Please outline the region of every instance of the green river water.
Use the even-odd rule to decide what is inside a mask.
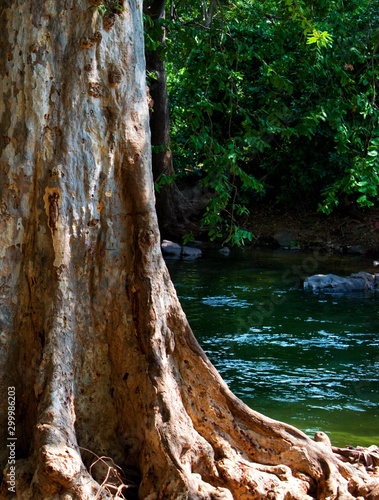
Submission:
[[[332,272],[342,276],[359,271],[374,271],[369,260],[363,258],[325,257],[315,253],[309,254],[293,251],[237,251],[226,257],[214,252],[192,261],[166,260],[181,303],[198,340],[233,392],[254,409],[268,416],[294,425],[312,437],[317,430],[326,431],[335,446],[379,444],[379,295],[339,297],[313,295],[301,289],[302,278],[311,274]]]

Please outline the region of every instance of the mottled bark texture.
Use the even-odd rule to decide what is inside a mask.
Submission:
[[[3,0],[0,7],[0,145],[0,464],[3,474],[0,496],[27,499],[84,499],[118,497],[158,500],[182,499],[331,498],[368,497],[377,483],[365,473],[339,461],[325,444],[313,442],[298,430],[255,413],[234,397],[199,347],[182,312],[161,255],[155,210],[150,155],[149,115],[146,96],[141,2],[124,3],[122,11],[107,0],[105,16],[100,16],[94,1],[54,0]],[[16,461],[14,473],[9,443],[9,386],[16,392]]]

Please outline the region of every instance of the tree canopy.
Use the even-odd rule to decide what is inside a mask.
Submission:
[[[200,182],[212,194],[202,223],[210,228],[210,238],[222,237],[233,243],[242,243],[252,235],[244,229],[244,221],[252,204],[262,199],[277,203],[290,203],[301,200],[306,207],[318,207],[328,214],[345,199],[370,208],[377,200],[379,180],[378,161],[379,131],[379,113],[377,103],[379,28],[379,9],[377,3],[370,0],[346,2],[337,0],[308,2],[289,0],[218,2],[211,0],[209,4],[205,1],[198,4],[171,1],[166,17],[157,22],[167,30],[167,40],[161,54],[166,60],[172,128],[171,137],[177,181]],[[150,33],[147,43],[154,43],[154,36]]]

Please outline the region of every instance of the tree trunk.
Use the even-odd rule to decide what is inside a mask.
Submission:
[[[0,394],[0,464],[3,475],[0,498],[45,499],[141,498],[146,500],[292,498],[379,498],[369,494],[379,483],[374,477],[339,460],[328,446],[313,441],[294,428],[272,420],[249,409],[230,392],[197,343],[183,314],[161,254],[151,171],[149,117],[146,95],[141,2],[124,3],[107,1],[104,18],[100,16],[94,0],[90,3],[68,0],[4,0],[0,8],[1,137],[0,178]]]
[[[153,75],[149,88],[151,99],[150,123],[152,151],[152,166],[154,182],[159,182],[163,175],[174,179],[175,174],[172,153],[170,147],[170,122],[165,63],[162,54],[165,37],[165,33],[162,25],[157,29],[156,22],[165,16],[165,0],[151,0],[144,2],[144,11],[150,18],[153,24],[147,27],[147,32],[151,31],[153,38],[160,31],[159,39],[160,45],[154,50],[146,50],[146,59],[147,71]],[[166,184],[164,182],[156,196],[156,208],[159,226],[162,237],[176,239],[192,231],[198,232],[199,226],[190,221],[189,217],[194,211],[190,202],[180,191],[174,180]]]

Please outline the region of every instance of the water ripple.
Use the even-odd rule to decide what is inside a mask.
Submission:
[[[378,329],[379,301],[368,298],[313,297],[283,284],[283,271],[293,267],[291,259],[298,258],[300,266],[304,255],[272,254],[268,252],[261,259],[239,258],[225,266],[225,259],[200,260],[192,263],[173,263],[170,270],[182,304],[196,336],[210,358],[234,393],[255,409],[274,418],[294,424],[311,434],[318,430],[330,431],[336,444],[379,444],[379,344]],[[330,264],[324,261],[317,272],[336,272],[337,260],[333,259]],[[344,265],[343,275],[356,271]],[[328,264],[334,269],[327,269]]]

